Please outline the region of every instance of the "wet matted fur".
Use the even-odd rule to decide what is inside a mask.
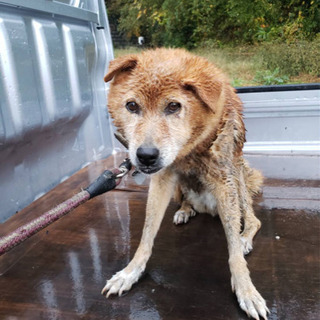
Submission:
[[[241,308],[251,317],[259,320],[259,315],[266,319],[268,311],[264,300],[252,283],[244,255],[251,251],[253,238],[260,227],[260,221],[255,217],[252,206],[252,196],[259,191],[263,178],[259,171],[252,169],[244,159],[242,150],[245,139],[245,130],[242,115],[242,104],[228,80],[219,69],[205,59],[191,54],[182,49],[158,49],[146,51],[140,54],[121,57],[111,62],[104,81],[112,81],[110,88],[108,108],[116,126],[129,143],[129,154],[132,162],[141,172],[151,175],[144,228],[140,244],[132,260],[127,267],[113,276],[107,283],[102,292],[108,296],[112,294],[121,294],[132,287],[141,275],[151,254],[154,241],[170,199],[174,196],[181,203],[181,207],[175,214],[173,219],[175,224],[185,223],[197,212],[205,212],[213,215],[218,214],[224,227],[228,245],[231,276],[231,286],[237,297]],[[241,217],[244,221],[244,228],[241,233]]]

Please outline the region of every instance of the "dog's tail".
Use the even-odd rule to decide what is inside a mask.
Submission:
[[[244,159],[244,169],[245,167],[244,173],[245,181],[248,189],[252,197],[253,196],[258,194],[262,191],[261,189],[263,182],[264,178],[262,174],[259,170],[251,168],[248,163]]]

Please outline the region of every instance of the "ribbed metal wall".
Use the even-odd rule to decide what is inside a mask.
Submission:
[[[1,222],[22,208],[87,163],[109,155],[113,150],[113,140],[109,121],[106,110],[106,89],[103,78],[109,60],[113,58],[110,33],[103,1],[49,1],[39,0],[15,1],[0,1],[0,218]]]
[[[304,90],[294,90],[294,86],[290,86],[290,90],[274,91],[270,88],[264,88],[263,92],[238,93],[244,104],[244,113],[247,132],[247,142],[244,148],[245,155],[252,165],[262,170],[265,176],[280,179],[320,179],[320,84],[309,86],[306,85]]]

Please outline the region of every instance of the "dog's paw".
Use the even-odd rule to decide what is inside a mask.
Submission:
[[[233,291],[235,291],[239,304],[242,310],[243,310],[247,313],[248,317],[251,317],[257,320],[259,320],[261,315],[263,319],[267,320],[267,316],[270,312],[268,308],[264,299],[256,289],[252,283],[248,283],[244,286],[238,286],[231,278],[232,287]]]
[[[252,239],[248,239],[247,237],[241,236],[241,242],[244,255],[245,255],[249,254],[252,250],[253,248],[252,243]]]
[[[137,269],[134,270],[129,273],[124,269],[115,274],[112,278],[108,280],[104,288],[103,288],[101,293],[106,296],[106,298],[113,294],[117,294],[121,296],[123,292],[128,291],[131,289],[132,285],[138,281],[140,276],[141,276],[142,272]]]
[[[186,210],[181,210],[181,209],[177,211],[174,215],[173,221],[175,225],[186,223],[189,221],[190,217],[192,217],[196,215],[196,211],[192,208],[190,206],[190,209]]]

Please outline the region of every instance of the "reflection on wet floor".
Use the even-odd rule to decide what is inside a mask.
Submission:
[[[47,308],[48,312],[48,318],[49,320],[53,320],[58,319],[58,307],[55,290],[52,281],[44,281],[42,285],[40,286],[41,290],[39,297],[43,299],[44,300],[44,304]]]
[[[95,230],[90,228],[89,231],[91,253],[91,257],[92,259],[94,272],[93,275],[95,282],[97,283],[102,281],[102,264],[100,256],[100,249],[97,235]]]
[[[73,296],[76,303],[75,311],[80,315],[84,313],[86,309],[84,297],[84,293],[83,276],[81,272],[81,267],[79,259],[78,254],[77,254],[73,252],[69,252],[68,255],[70,268],[71,272],[72,288],[72,296]]]
[[[181,319],[248,319],[239,307],[235,297],[231,291],[227,247],[223,230],[219,219],[206,215],[199,215],[183,226],[176,226],[171,222],[178,205],[171,203],[156,240],[153,254],[141,279],[124,297],[113,297],[107,300],[100,292],[107,279],[126,265],[135,252],[141,237],[147,194],[147,185],[136,186],[131,178],[127,178],[116,190],[89,201],[0,258],[0,319],[132,319],[136,320]],[[267,301],[271,313],[269,319],[288,319],[292,320],[319,319],[320,309],[320,261],[319,257],[320,231],[320,183],[316,181],[285,181],[267,180],[264,195],[257,199],[255,206],[256,213],[263,225],[254,242],[254,250],[247,258],[253,282]],[[0,226],[0,237],[69,197],[93,180],[105,169],[121,162],[122,157],[98,162],[82,170]]]

